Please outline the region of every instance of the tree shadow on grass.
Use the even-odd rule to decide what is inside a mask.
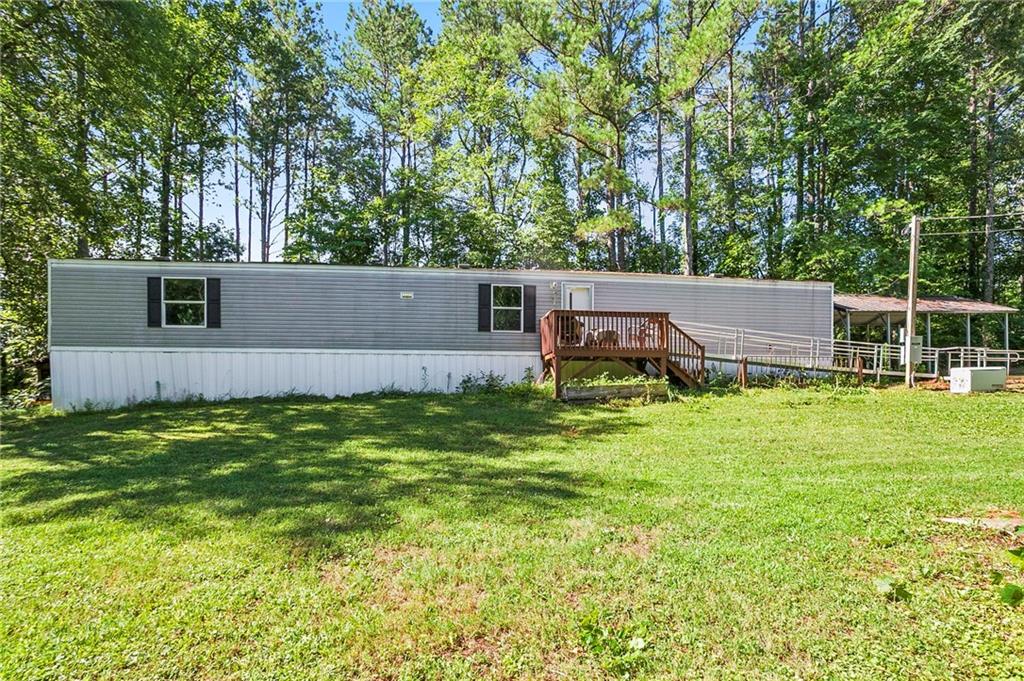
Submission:
[[[369,397],[334,401],[293,399],[179,406],[156,405],[118,413],[78,414],[37,419],[15,426],[4,444],[19,462],[7,478],[8,524],[25,525],[102,515],[192,537],[208,533],[218,521],[241,522],[309,548],[328,545],[345,536],[389,527],[410,506],[420,506],[437,515],[511,522],[548,515],[587,496],[589,491],[606,483],[590,472],[570,469],[557,462],[558,456],[631,427],[627,413],[604,409],[580,411],[537,399],[511,399],[504,395],[446,396]]]

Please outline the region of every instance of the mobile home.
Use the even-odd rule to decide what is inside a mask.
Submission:
[[[645,274],[539,270],[444,269],[287,264],[85,260],[49,261],[49,335],[53,400],[57,409],[116,406],[147,400],[211,399],[296,394],[339,396],[384,389],[453,391],[464,376],[489,371],[512,380],[541,373],[540,320],[553,309],[665,312],[678,324],[699,323],[825,337],[832,337],[832,283],[775,281]]]

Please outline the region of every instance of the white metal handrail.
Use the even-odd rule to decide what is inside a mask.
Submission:
[[[708,359],[735,361],[745,357],[759,363],[844,370],[862,370],[866,373],[878,375],[901,373],[901,347],[897,344],[843,340],[777,332],[737,328],[672,320],[705,347]],[[944,370],[958,366],[1006,365],[1008,369],[1024,360],[1024,351],[975,347],[951,347],[945,348],[923,347],[918,375],[937,377]]]

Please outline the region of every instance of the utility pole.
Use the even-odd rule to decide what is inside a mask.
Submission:
[[[918,255],[921,224],[921,218],[915,214],[911,219],[910,228],[909,271],[907,294],[907,314],[904,335],[905,386],[909,388],[914,386],[914,372],[915,364],[913,356],[913,341],[915,333],[915,322],[917,302],[918,270]]]

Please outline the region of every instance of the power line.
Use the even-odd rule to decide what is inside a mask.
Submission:
[[[945,220],[976,219],[982,219],[1001,217],[1024,216],[1024,211],[1015,211],[1006,213],[987,215],[974,215],[952,216],[927,216],[919,218],[922,221],[940,221]]]
[[[990,234],[1008,232],[1024,231],[1024,227],[1019,227],[1017,228],[1009,228],[990,230],[974,230],[950,232],[939,232],[921,233],[921,236],[950,236],[963,235],[986,234]]]

